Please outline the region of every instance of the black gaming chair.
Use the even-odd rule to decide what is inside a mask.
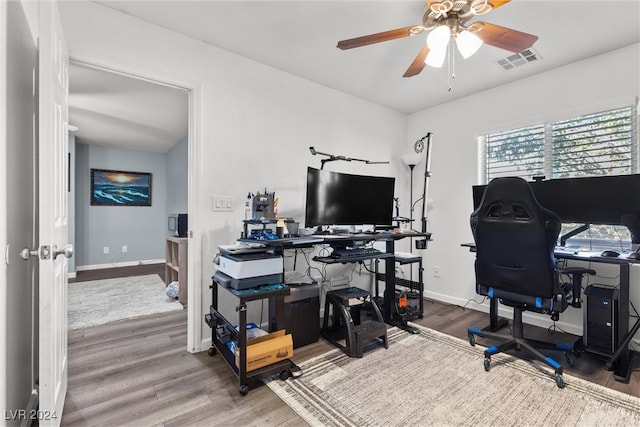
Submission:
[[[513,308],[512,336],[504,335],[475,328],[468,328],[470,344],[475,346],[475,335],[503,341],[500,345],[487,348],[484,353],[484,367],[488,372],[492,355],[514,349],[525,350],[554,369],[557,387],[564,387],[562,366],[553,359],[542,354],[536,348],[565,351],[568,361],[573,365],[573,349],[571,345],[557,344],[524,339],[523,334],[522,312],[526,310],[551,315],[553,320],[558,320],[558,314],[567,308],[570,290],[570,286],[561,287],[554,257],[554,248],[562,225],[557,215],[539,205],[528,183],[519,177],[495,178],[487,185],[480,205],[471,216],[471,225],[477,251],[475,265],[477,294],[498,299],[504,304]]]

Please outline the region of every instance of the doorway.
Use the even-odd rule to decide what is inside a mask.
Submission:
[[[70,164],[69,210],[70,214],[69,241],[76,247],[76,256],[69,269],[70,283],[84,281],[149,274],[158,274],[164,281],[165,240],[167,228],[167,214],[174,212],[188,212],[189,136],[189,89],[123,72],[77,59],[71,59],[69,77]],[[149,206],[127,206],[115,204],[108,206],[92,205],[92,170],[96,169],[123,172],[141,172],[150,174]],[[71,314],[75,308],[70,305],[69,310]]]

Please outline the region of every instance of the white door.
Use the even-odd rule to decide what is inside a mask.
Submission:
[[[39,1],[39,136],[38,153],[39,175],[38,179],[39,269],[39,420],[41,424],[60,424],[67,385],[67,257],[71,256],[72,250],[67,244],[68,131],[68,59],[57,4],[52,1]]]

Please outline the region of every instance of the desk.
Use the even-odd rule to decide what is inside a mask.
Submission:
[[[351,245],[355,242],[369,242],[378,241],[385,242],[385,252],[379,254],[362,256],[349,259],[339,259],[328,257],[314,257],[315,261],[329,264],[357,262],[370,259],[379,259],[384,261],[385,272],[395,272],[395,241],[409,237],[431,240],[431,233],[401,233],[381,232],[379,233],[365,233],[330,235],[315,235],[298,238],[289,238],[266,241],[251,241],[262,243],[278,250],[302,248],[320,244],[328,244],[334,246],[340,246]],[[407,319],[397,315],[395,309],[395,299],[396,279],[395,274],[384,274],[385,289],[382,304],[380,308],[385,323],[395,326],[416,334],[417,330],[407,324]]]
[[[640,319],[638,319],[633,327],[629,330],[630,279],[630,266],[636,263],[640,263],[640,260],[630,259],[624,254],[618,257],[604,257],[600,256],[601,251],[595,252],[580,252],[556,251],[555,256],[559,259],[564,259],[618,265],[620,278],[619,288],[618,325],[618,348],[606,363],[605,368],[610,371],[613,367],[614,372],[613,376],[617,381],[628,382],[631,374],[631,353],[628,347],[629,342],[637,330],[640,325]],[[582,343],[581,339],[577,343],[579,347]]]
[[[609,370],[614,369],[613,376],[615,380],[628,383],[631,372],[631,352],[628,347],[629,342],[633,336],[640,328],[640,319],[637,320],[633,327],[629,330],[630,278],[630,265],[635,264],[640,264],[640,260],[628,259],[624,253],[618,257],[600,257],[601,251],[582,252],[559,249],[555,252],[556,259],[562,259],[618,265],[620,276],[619,282],[618,333],[618,348],[606,363],[605,368]],[[500,329],[501,320],[497,314],[498,301],[491,298],[490,315],[490,330]],[[461,246],[468,247],[475,253],[475,243],[466,243]],[[582,338],[576,344],[579,348],[582,344]]]

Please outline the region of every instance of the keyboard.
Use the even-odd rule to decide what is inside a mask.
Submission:
[[[578,254],[579,250],[575,247],[568,247],[556,246],[554,249],[554,253],[561,254]]]
[[[380,250],[374,248],[366,247],[357,247],[359,248],[341,249],[335,248],[329,257],[339,259],[350,259],[378,255],[382,253]]]

